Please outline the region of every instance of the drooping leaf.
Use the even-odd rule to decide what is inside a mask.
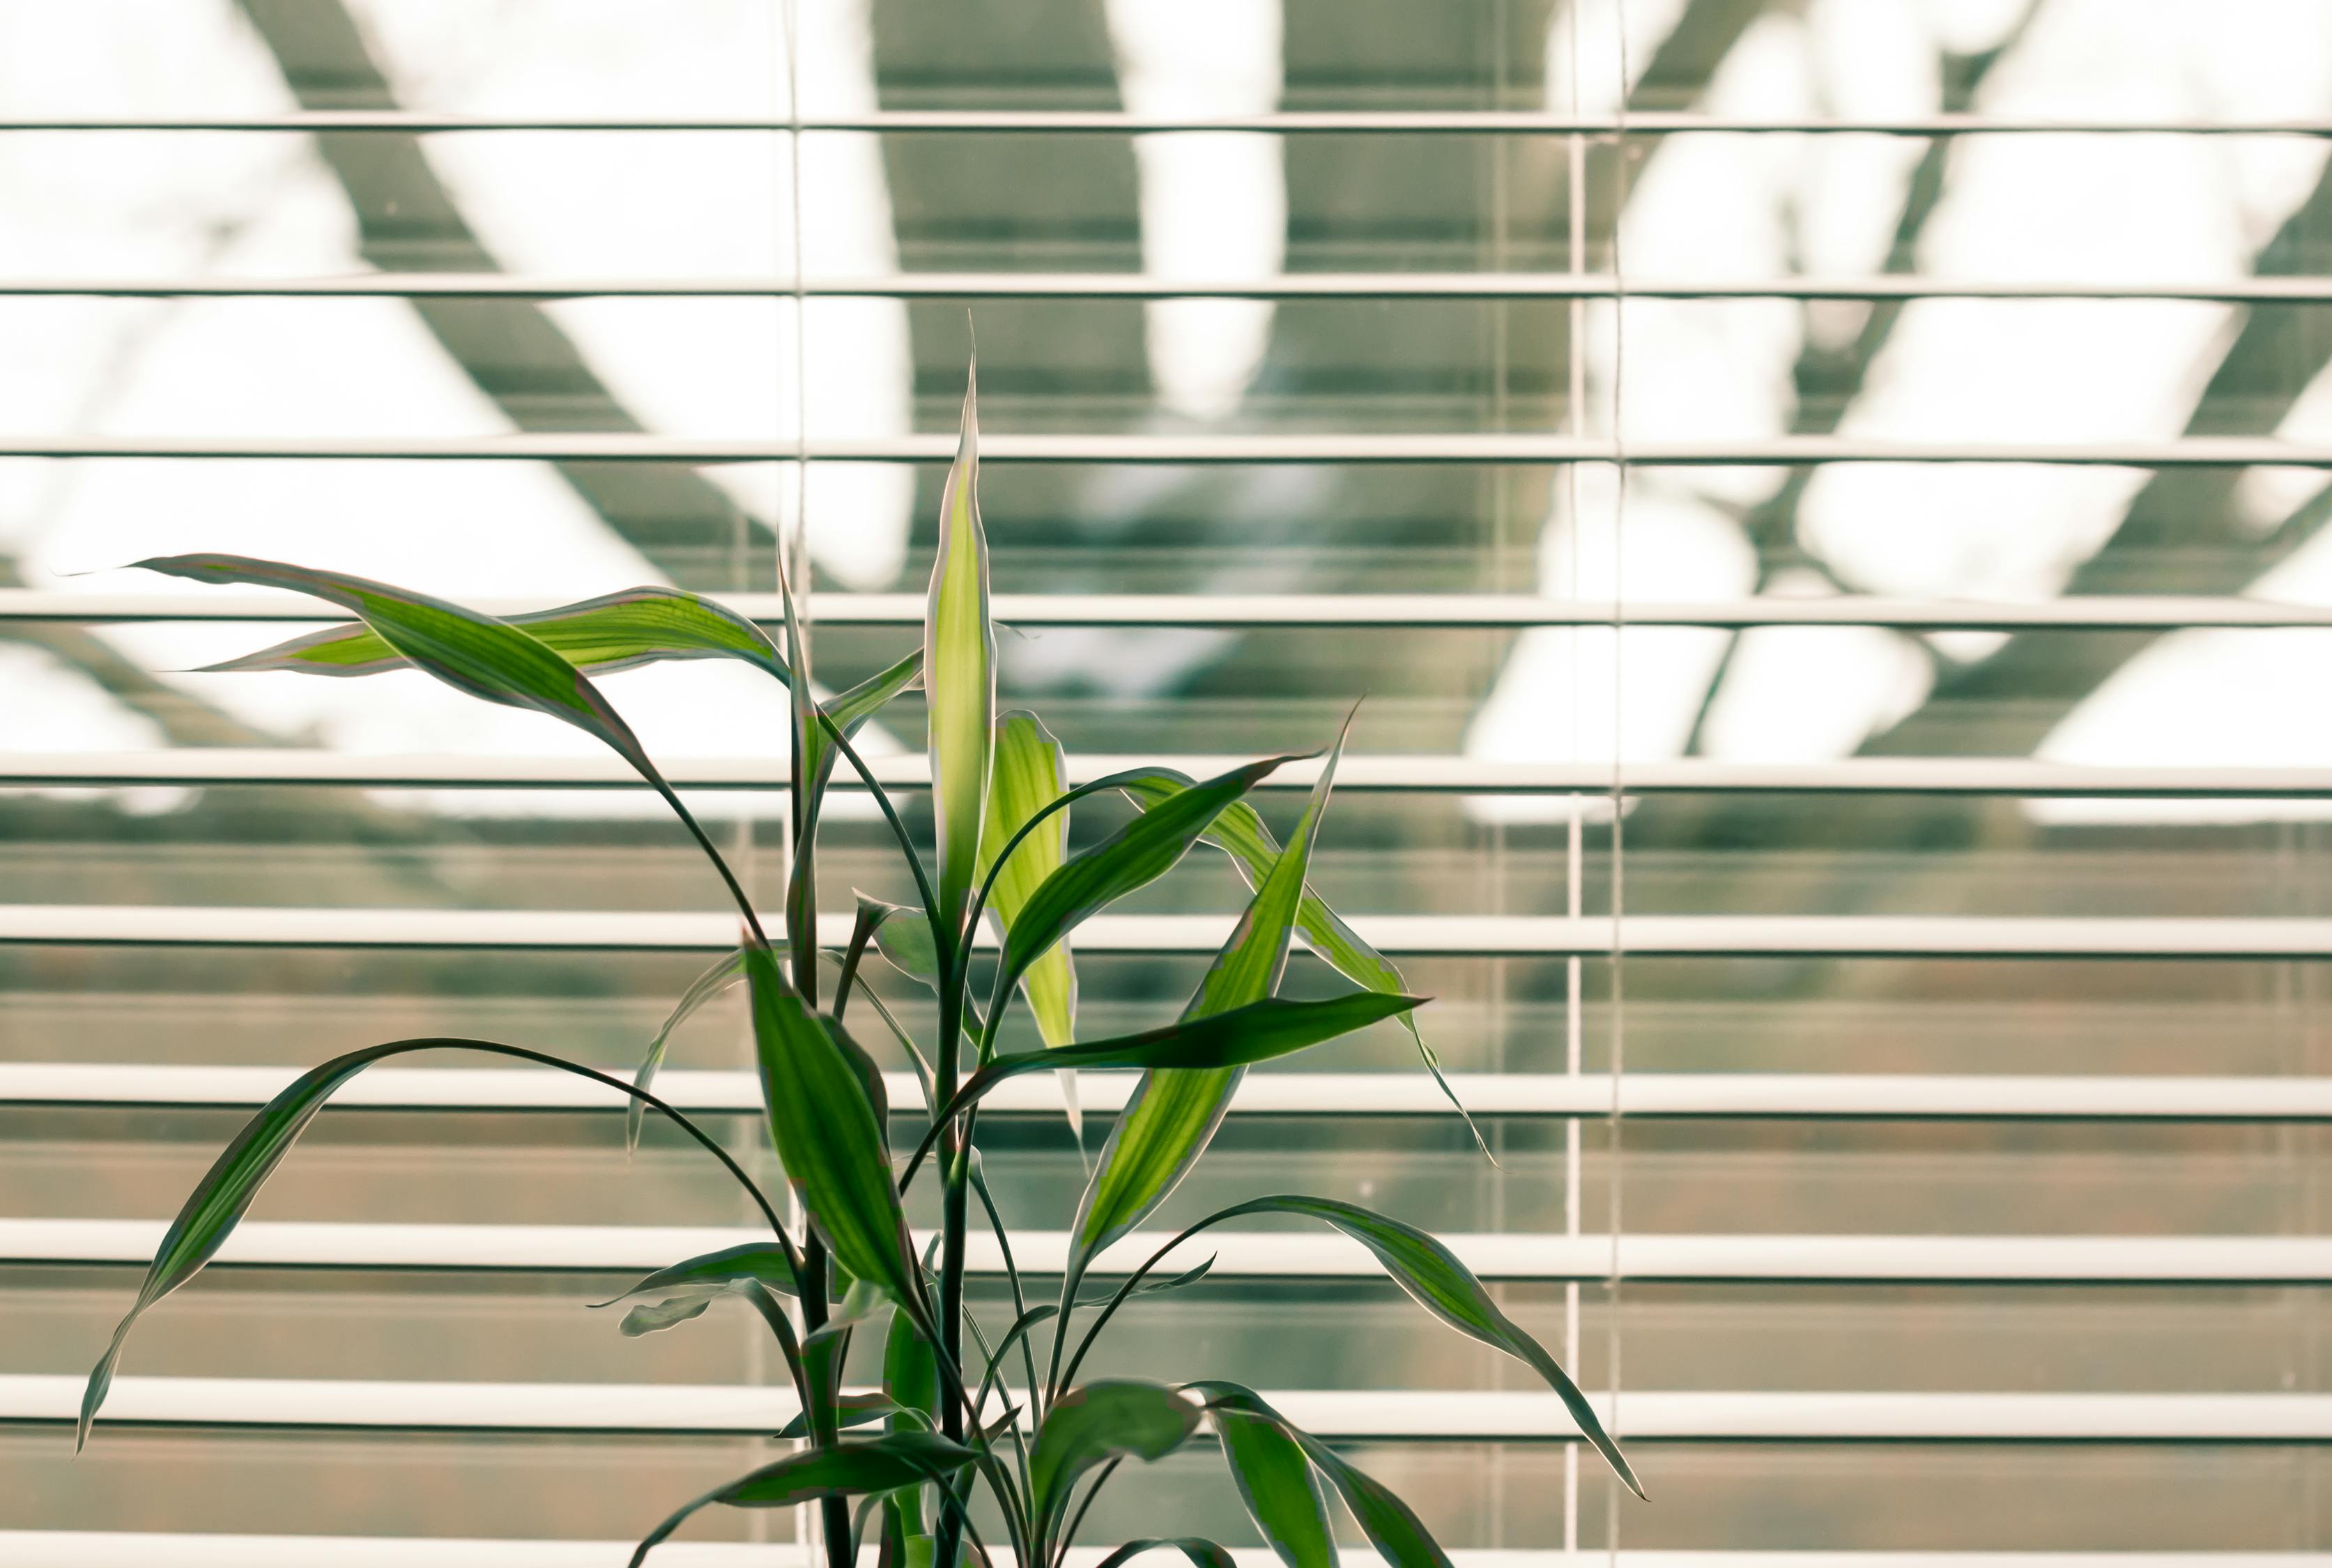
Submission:
[[[999,854],[1021,828],[1069,789],[1063,747],[1033,713],[1018,709],[1000,715],[996,722],[991,783],[977,872],[983,881],[989,878]],[[994,876],[988,906],[1007,933],[1037,888],[1066,860],[1068,814],[1060,810],[1023,838]],[[1069,945],[1065,939],[1032,963],[1019,980],[1043,1043],[1051,1048],[1074,1041],[1077,983]],[[1072,1133],[1082,1147],[1082,1118],[1073,1071],[1057,1074]]]
[[[1196,1071],[1152,1070],[1146,1075],[1114,1124],[1080,1206],[1071,1268],[1080,1270],[1084,1260],[1133,1227],[1169,1195],[1199,1158],[1219,1127],[1244,1073],[1239,1066]],[[1344,737],[1340,732],[1290,841],[1206,973],[1183,1014],[1185,1021],[1226,1014],[1271,998],[1284,975],[1314,844],[1328,802]],[[1168,811],[1196,790],[1176,796],[1158,808]]]
[[[649,1089],[666,1056],[671,1036],[688,1018],[743,978],[743,951],[740,948],[717,960],[693,980],[651,1040],[633,1079],[636,1088]],[[636,1098],[626,1103],[626,1140],[627,1152],[636,1152],[645,1106]]]
[[[1225,1458],[1248,1515],[1266,1541],[1289,1568],[1337,1568],[1338,1559],[1325,1503],[1310,1464],[1300,1445],[1276,1423],[1230,1408],[1213,1407],[1209,1416],[1223,1445]]]
[[[209,554],[149,558],[137,566],[213,584],[254,584],[306,593],[355,612],[387,644],[416,667],[474,697],[556,718],[584,731],[616,752],[655,789],[693,836],[725,883],[747,923],[758,932],[758,919],[746,894],[695,819],[660,773],[631,729],[578,666],[522,628],[444,600],[368,579],[240,556]]]
[[[782,680],[790,678],[779,652],[758,626],[718,601],[671,588],[644,586],[553,608],[506,617],[581,670],[603,674],[670,659],[734,657],[760,664]],[[287,670],[317,674],[355,676],[408,667],[411,661],[368,626],[343,624],[302,636],[259,652],[205,667],[207,672]]]
[[[746,953],[759,1069],[773,1139],[785,1171],[840,1264],[858,1278],[872,1281],[914,1315],[923,1310],[905,1223],[885,1151],[885,1139],[852,1056],[838,1044],[839,1028],[810,1012],[785,980],[767,949],[753,948]]]
[[[1233,1383],[1212,1380],[1187,1386],[1205,1399],[1211,1414],[1225,1411],[1270,1424],[1286,1436],[1336,1490],[1381,1557],[1396,1568],[1454,1568],[1449,1558],[1414,1514],[1398,1496],[1337,1454],[1331,1447],[1289,1422],[1253,1391]]]
[[[961,933],[971,891],[989,783],[995,685],[995,643],[989,610],[989,560],[977,498],[979,448],[975,362],[968,380],[959,452],[943,488],[938,548],[929,590],[923,663],[938,864],[936,893],[941,930]]]
[[[1295,913],[1295,926],[1314,952],[1348,979],[1370,990],[1401,992],[1408,988],[1400,970],[1359,935],[1308,885]],[[1241,801],[1226,808],[1200,840],[1225,851],[1251,889],[1258,888],[1280,857],[1280,846],[1253,805]],[[1195,784],[1195,780],[1173,769],[1156,768],[1126,778],[1117,786],[1133,804],[1149,810]],[[1400,1018],[1430,1075],[1486,1154],[1488,1145],[1446,1078],[1438,1055],[1425,1039],[1413,1014]]]
[[[996,990],[1006,995],[1034,963],[1087,917],[1170,871],[1222,809],[1297,754],[1285,754],[1246,764],[1180,793],[1156,809],[1143,812],[1106,838],[1075,856],[1050,875],[1031,893],[1004,942]]]
[[[1266,1214],[1299,1216],[1323,1221],[1364,1246],[1377,1257],[1395,1284],[1438,1319],[1476,1341],[1523,1361],[1548,1383],[1621,1480],[1640,1498],[1644,1492],[1628,1462],[1602,1426],[1589,1400],[1547,1350],[1504,1313],[1481,1283],[1445,1245],[1427,1232],[1359,1206],[1333,1200],[1298,1195],[1273,1195],[1233,1206],[1203,1219],[1191,1232],[1236,1218]]]
[[[658,1303],[643,1303],[629,1309],[621,1322],[618,1331],[626,1337],[636,1337],[670,1328],[702,1315],[709,1309],[717,1293],[709,1292],[694,1296],[667,1298]]]
[[[873,939],[876,951],[901,974],[935,990],[939,976],[938,957],[929,923],[919,911],[874,899],[862,893],[858,894],[860,919],[873,921]]]
[[[835,1402],[837,1429],[849,1430],[880,1420],[891,1420],[897,1416],[900,1407],[885,1394],[874,1392],[839,1394]],[[798,1412],[775,1435],[781,1440],[799,1439],[808,1434],[809,1427],[805,1412]]]
[[[870,1440],[836,1447],[807,1449],[780,1459],[703,1495],[678,1509],[644,1538],[630,1559],[630,1568],[638,1568],[652,1550],[701,1508],[717,1504],[736,1507],[784,1507],[829,1497],[887,1491],[952,1475],[975,1458],[973,1452],[934,1433],[891,1433]]]
[[[1227,1550],[1210,1540],[1198,1537],[1176,1537],[1172,1538],[1143,1538],[1126,1543],[1101,1560],[1095,1568],[1119,1568],[1137,1555],[1154,1550],[1174,1550],[1181,1552],[1196,1568],[1236,1568],[1236,1561]]]
[[[934,1123],[910,1167],[911,1171],[936,1138],[938,1128],[1009,1077],[1065,1064],[1082,1069],[1160,1068],[1206,1069],[1247,1066],[1285,1056],[1389,1018],[1428,999],[1362,992],[1317,1000],[1270,999],[1227,1012],[1185,1020],[1137,1034],[1073,1045],[1057,1051],[1032,1051],[1000,1056],[969,1078]]]
[[[1065,1392],[1046,1413],[1029,1458],[1032,1512],[1038,1521],[1050,1521],[1066,1506],[1072,1486],[1093,1468],[1113,1458],[1130,1456],[1152,1462],[1176,1449],[1194,1433],[1203,1412],[1200,1401],[1168,1385],[1138,1380],[1115,1379],[1093,1382]]]
[[[649,1295],[668,1295],[694,1290],[716,1290],[740,1279],[755,1279],[787,1295],[799,1294],[792,1262],[776,1243],[755,1241],[710,1252],[651,1273],[617,1296],[591,1305],[600,1309],[634,1297]]]
[[[333,1092],[365,1068],[387,1058],[425,1050],[460,1049],[519,1059],[576,1074],[621,1089],[627,1086],[594,1070],[533,1050],[488,1041],[434,1037],[388,1042],[342,1055],[304,1073],[261,1108],[240,1130],[191,1192],[167,1231],[138,1293],[87,1382],[76,1428],[76,1450],[84,1446],[130,1331],[143,1313],[196,1276],[225,1243],[266,1181]],[[760,1195],[708,1134],[668,1111],[759,1200]],[[776,1229],[774,1213],[764,1207]]]

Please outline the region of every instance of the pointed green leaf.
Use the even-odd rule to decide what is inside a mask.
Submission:
[[[131,1329],[143,1313],[196,1276],[225,1243],[266,1181],[334,1091],[367,1067],[390,1057],[425,1050],[460,1049],[524,1060],[624,1087],[597,1072],[538,1051],[486,1041],[448,1037],[426,1037],[389,1042],[342,1055],[304,1073],[266,1104],[245,1123],[196,1186],[163,1238],[135,1299],[88,1379],[76,1428],[76,1450],[84,1446]],[[674,1114],[676,1119],[724,1162],[758,1200],[760,1195],[702,1131]]]
[[[960,933],[971,892],[989,781],[995,682],[995,643],[989,610],[989,561],[977,500],[978,444],[975,363],[967,385],[959,454],[943,487],[937,555],[930,587],[923,660],[938,856],[937,894],[941,928]]]
[[[1176,1449],[1193,1434],[1203,1412],[1200,1401],[1168,1385],[1136,1380],[1099,1380],[1065,1392],[1046,1414],[1030,1456],[1031,1511],[1038,1522],[1051,1521],[1066,1505],[1072,1485],[1093,1468],[1113,1458],[1130,1456],[1152,1462]]]
[[[698,975],[680,999],[651,1040],[633,1079],[636,1088],[648,1090],[665,1058],[671,1035],[692,1015],[743,978],[743,952],[741,949],[723,955]],[[645,1105],[634,1098],[626,1103],[626,1142],[627,1152],[636,1151]]]
[[[872,898],[861,893],[858,896],[861,921],[872,922],[874,949],[895,970],[930,989],[936,989],[938,979],[938,958],[929,923],[919,911]]]
[[[1408,988],[1400,970],[1358,934],[1307,885],[1295,915],[1296,928],[1313,951],[1348,979],[1369,989],[1387,992],[1402,992]],[[1252,805],[1241,801],[1225,808],[1201,840],[1226,852],[1251,888],[1259,887],[1279,858],[1280,846]],[[1194,784],[1189,775],[1160,767],[1125,779],[1118,785],[1128,799],[1144,809],[1152,808]],[[1413,1014],[1400,1018],[1430,1075],[1486,1154],[1487,1143],[1448,1082],[1437,1053],[1424,1038]]]
[[[1547,1350],[1504,1313],[1481,1283],[1445,1245],[1427,1232],[1359,1206],[1323,1198],[1276,1194],[1221,1209],[1190,1229],[1194,1231],[1234,1218],[1264,1214],[1294,1215],[1321,1220],[1366,1247],[1378,1259],[1396,1285],[1434,1315],[1468,1337],[1525,1362],[1549,1384],[1620,1479],[1640,1498],[1644,1492],[1628,1462],[1602,1426],[1589,1400]]]
[[[1324,1499],[1303,1448],[1282,1428],[1266,1419],[1219,1406],[1209,1410],[1210,1420],[1221,1439],[1227,1462],[1250,1518],[1288,1568],[1337,1568],[1338,1559]]]
[[[640,1543],[630,1560],[630,1568],[638,1568],[652,1550],[701,1508],[716,1504],[737,1507],[784,1507],[829,1497],[887,1491],[952,1475],[975,1458],[972,1451],[933,1433],[892,1433],[867,1441],[805,1450],[774,1462],[700,1496],[672,1514]]]
[[[1206,1399],[1210,1412],[1229,1411],[1268,1423],[1285,1434],[1334,1487],[1381,1557],[1396,1568],[1454,1568],[1449,1558],[1402,1499],[1315,1438],[1294,1426],[1251,1390],[1219,1380],[1187,1385]]]
[[[1071,1268],[1081,1269],[1084,1260],[1135,1226],[1172,1191],[1202,1153],[1227,1112],[1243,1073],[1237,1066],[1201,1071],[1152,1071],[1143,1079],[1113,1126],[1081,1204]],[[1306,885],[1311,853],[1327,805],[1343,740],[1340,732],[1285,851],[1280,855],[1184,1011],[1185,1021],[1228,1013],[1271,997],[1285,972],[1298,906]],[[1157,809],[1170,810],[1197,791],[1178,794]]]
[[[1182,792],[1152,811],[1145,811],[1099,843],[1070,858],[1033,890],[1006,937],[996,986],[999,994],[1007,994],[1032,965],[1085,918],[1170,871],[1224,808],[1240,798],[1265,777],[1301,754],[1286,754],[1247,763]]]
[[[591,1305],[600,1309],[636,1296],[694,1291],[715,1291],[739,1280],[755,1280],[788,1295],[798,1295],[798,1286],[790,1259],[776,1242],[745,1243],[693,1257],[649,1274],[616,1296]]]
[[[789,678],[779,652],[758,626],[718,601],[674,588],[645,586],[549,609],[505,617],[580,669],[602,674],[668,659],[735,657],[760,664],[782,680]],[[367,626],[343,624],[302,636],[254,654],[205,667],[210,672],[284,670],[327,675],[363,675],[409,666],[406,656]]]
[[[907,1231],[885,1150],[885,1137],[852,1055],[839,1044],[839,1027],[810,1012],[784,979],[769,950],[752,947],[746,953],[759,1067],[773,1141],[789,1180],[831,1247],[835,1258],[854,1276],[877,1285],[914,1315],[923,1311]]]
[[[1033,713],[1017,710],[1000,715],[996,723],[991,783],[977,872],[984,883],[995,866],[996,856],[1022,827],[1069,790],[1063,747]],[[1007,933],[1037,887],[1067,859],[1068,813],[1059,810],[1021,839],[994,877],[988,906]],[[1065,940],[1034,961],[1019,981],[1044,1044],[1063,1047],[1074,1040],[1077,983],[1068,942]],[[1058,1076],[1072,1135],[1082,1144],[1083,1126],[1074,1072],[1063,1071]]]
[[[700,1316],[707,1311],[718,1292],[668,1299],[656,1303],[644,1303],[630,1308],[621,1322],[618,1331],[626,1337],[636,1337],[670,1328]]]
[[[1065,1064],[1079,1068],[1169,1068],[1209,1071],[1274,1059],[1352,1031],[1421,1004],[1428,999],[1363,992],[1317,1000],[1266,999],[1228,1012],[1188,1019],[1138,1034],[1074,1045],[1056,1051],[1037,1050],[1000,1056],[969,1078],[934,1122],[909,1166],[910,1175],[936,1139],[939,1128],[1009,1077]]]
[[[900,1407],[885,1394],[873,1392],[839,1394],[835,1402],[837,1430],[846,1430],[865,1426],[878,1420],[891,1420],[897,1417]],[[808,1435],[809,1428],[804,1412],[798,1412],[775,1435],[781,1440],[798,1440]]]

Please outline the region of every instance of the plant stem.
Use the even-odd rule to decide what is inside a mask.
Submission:
[[[952,1120],[942,1129],[941,1149],[944,1185],[942,1203],[939,1321],[942,1359],[961,1366],[965,1242],[968,1227],[969,1162]],[[944,942],[940,950],[941,967],[940,1035],[935,1075],[937,1104],[946,1104],[957,1091],[961,1066],[961,1018],[967,977],[960,971],[952,942]],[[935,1568],[955,1568],[961,1540],[958,1515],[942,1515],[936,1542]],[[959,1441],[964,1438],[962,1413],[952,1403],[944,1414],[943,1434]]]

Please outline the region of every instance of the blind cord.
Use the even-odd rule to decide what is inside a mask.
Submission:
[[[1606,1338],[1609,1429],[1615,1440],[1620,1436],[1621,1338],[1620,1319],[1621,1301],[1622,1137],[1620,1085],[1624,1071],[1624,883],[1622,770],[1623,741],[1624,537],[1629,472],[1623,435],[1626,281],[1620,238],[1628,178],[1628,106],[1630,85],[1627,42],[1627,0],[1612,0],[1618,88],[1615,108],[1613,221],[1610,244],[1612,294],[1611,446],[1615,473],[1612,557],[1612,751],[1610,792],[1610,1027],[1609,1076],[1610,1089],[1607,1142],[1610,1257],[1606,1309]],[[1607,1473],[1607,1555],[1610,1568],[1618,1568],[1622,1492],[1616,1477]]]

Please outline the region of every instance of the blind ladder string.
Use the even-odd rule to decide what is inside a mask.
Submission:
[[[1624,820],[1622,789],[1624,591],[1624,532],[1629,473],[1623,434],[1626,280],[1620,236],[1628,181],[1628,110],[1630,80],[1627,43],[1627,0],[1612,0],[1617,85],[1613,140],[1615,195],[1610,251],[1612,292],[1611,445],[1615,475],[1612,529],[1612,746],[1610,791],[1610,1014],[1607,1160],[1609,1257],[1606,1306],[1606,1373],[1609,1382],[1608,1428],[1616,1441],[1621,1431],[1620,1238],[1622,1217],[1622,1103],[1620,1090],[1624,1070]],[[1608,1568],[1619,1568],[1621,1489],[1616,1476],[1606,1473]]]

